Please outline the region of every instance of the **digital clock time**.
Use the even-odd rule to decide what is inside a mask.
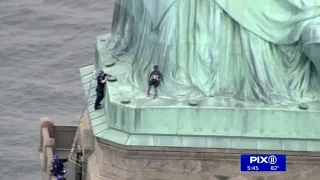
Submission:
[[[247,171],[259,171],[259,166],[247,166]]]

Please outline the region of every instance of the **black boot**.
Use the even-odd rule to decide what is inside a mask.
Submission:
[[[102,108],[101,106],[98,106],[93,108],[96,110],[98,110]]]

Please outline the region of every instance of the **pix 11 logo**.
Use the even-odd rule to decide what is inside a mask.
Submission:
[[[261,164],[266,163],[264,164],[269,164],[273,165],[277,163],[277,157],[273,155],[269,155],[271,156],[250,156],[250,164],[254,163]]]

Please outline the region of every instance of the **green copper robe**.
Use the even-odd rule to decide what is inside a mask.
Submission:
[[[320,51],[317,44],[320,40],[320,3],[315,3],[308,0],[236,0],[169,0],[165,1],[157,0],[116,0],[112,33],[112,42],[106,50],[119,60],[126,61],[132,64],[128,73],[128,81],[138,88],[146,89],[148,76],[153,66],[157,64],[164,77],[164,82],[159,89],[162,94],[177,99],[190,99],[201,98],[209,96],[231,98],[269,103],[283,103],[319,100],[319,79],[318,75]]]

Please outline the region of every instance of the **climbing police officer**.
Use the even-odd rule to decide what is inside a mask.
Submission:
[[[106,77],[111,77],[111,75],[104,73],[104,71],[103,70],[99,70],[97,78],[97,87],[96,89],[97,95],[94,107],[96,109],[94,110],[102,109],[101,104],[100,104],[104,97],[104,92],[105,84],[107,80]]]
[[[64,163],[68,161],[68,159],[58,159],[60,158],[56,155],[53,156],[53,161],[51,162],[52,168],[50,172],[51,172],[51,175],[56,177],[63,174],[64,167]]]

